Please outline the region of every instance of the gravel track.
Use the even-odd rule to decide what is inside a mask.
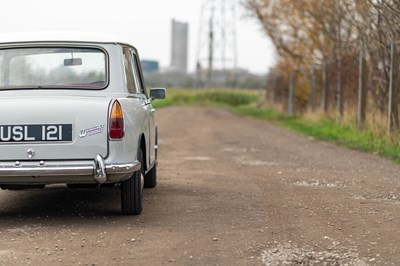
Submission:
[[[241,117],[220,109],[196,108],[168,108],[157,111],[160,133],[159,184],[156,189],[145,190],[144,211],[140,216],[130,217],[120,215],[120,199],[119,188],[73,189],[57,186],[39,190],[0,192],[0,265],[158,265],[162,264],[183,265],[395,265],[400,262],[400,166],[381,158],[303,137],[264,121]]]

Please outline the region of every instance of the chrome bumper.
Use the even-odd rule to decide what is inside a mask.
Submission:
[[[107,175],[126,174],[132,173],[141,169],[141,165],[140,162],[136,161],[132,163],[120,164],[105,164],[104,160],[99,154],[94,161],[81,164],[57,164],[55,163],[47,165],[42,161],[37,165],[22,165],[17,161],[14,166],[10,165],[0,165],[0,179],[2,176],[13,177],[44,177],[55,176],[53,177],[62,176],[93,176],[95,181],[101,184],[107,182]]]

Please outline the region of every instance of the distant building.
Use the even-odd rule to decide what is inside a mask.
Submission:
[[[159,72],[159,63],[158,61],[150,60],[142,60],[141,63],[142,69],[144,73],[148,74],[152,73]]]
[[[172,19],[172,43],[171,48],[172,46],[171,57],[171,70],[184,73],[187,73],[188,49],[188,23],[178,22]]]

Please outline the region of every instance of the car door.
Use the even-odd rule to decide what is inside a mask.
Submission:
[[[155,141],[155,123],[154,114],[155,110],[151,104],[151,100],[148,96],[144,82],[143,77],[141,70],[138,56],[132,51],[132,60],[135,77],[135,83],[138,89],[140,95],[143,99],[143,107],[147,113],[148,125],[148,129],[146,137],[147,144],[147,159],[150,166],[155,160],[155,153],[154,149]]]

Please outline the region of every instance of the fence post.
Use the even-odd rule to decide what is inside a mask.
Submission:
[[[397,54],[396,48],[394,43],[392,43],[390,47],[390,79],[389,86],[388,119],[388,131],[390,132],[393,130],[394,126],[398,127],[398,120],[397,95],[396,90],[398,73],[397,72],[398,68],[397,67],[397,62],[395,58]]]
[[[316,106],[316,78],[315,69],[315,65],[311,65],[310,71],[311,77],[311,91],[310,100],[311,108],[312,112],[315,112]]]
[[[288,108],[288,112],[290,116],[294,116],[295,112],[295,82],[296,70],[293,70],[290,75],[290,84],[289,91]]]
[[[358,91],[358,108],[357,119],[358,127],[360,128],[364,128],[366,116],[366,108],[367,100],[366,102],[367,97],[366,86],[366,71],[365,63],[366,63],[363,51],[360,51],[359,58],[359,70]]]
[[[323,65],[322,78],[322,91],[321,95],[322,99],[322,108],[325,113],[327,113],[328,109],[328,68],[326,63],[324,61]]]
[[[337,78],[337,116],[338,120],[341,120],[343,116],[344,109],[343,96],[343,92],[342,69],[342,59],[340,56],[337,62],[337,71],[338,69]]]

